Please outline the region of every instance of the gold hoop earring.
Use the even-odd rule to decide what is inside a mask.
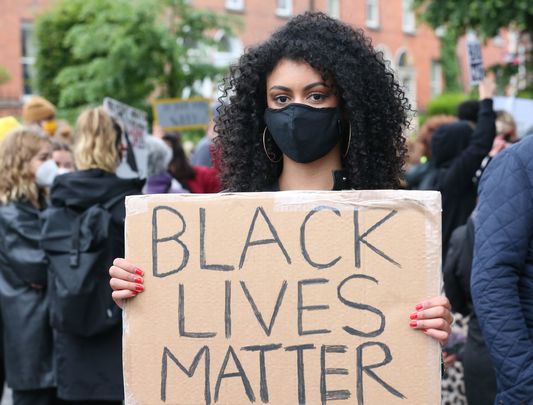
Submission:
[[[265,142],[267,128],[266,126],[263,132],[263,136],[262,138],[264,150],[267,157],[272,163],[278,163],[281,161],[282,157],[280,156],[277,160],[273,159],[272,155],[268,153],[266,146],[266,140]]]
[[[351,141],[352,135],[352,130],[351,123],[349,120],[349,135],[347,144],[346,149],[344,154],[344,158],[346,158],[348,154]]]

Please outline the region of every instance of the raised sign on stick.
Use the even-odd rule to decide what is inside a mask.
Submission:
[[[262,403],[281,405],[342,403],[351,404],[436,404],[440,402],[440,347],[436,341],[409,327],[409,316],[419,301],[440,294],[440,195],[434,192],[379,191],[349,191],[345,192],[293,192],[204,195],[165,195],[128,197],[126,230],[127,258],[144,269],[146,291],[126,304],[124,322],[124,369],[126,404],[214,404],[239,405]]]

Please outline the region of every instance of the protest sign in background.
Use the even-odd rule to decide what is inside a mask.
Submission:
[[[192,98],[190,99],[158,99],[153,102],[153,106],[154,116],[159,126],[166,130],[170,131],[174,130],[178,131],[201,128],[206,128],[211,118],[210,100],[201,98]]]
[[[143,111],[135,108],[116,100],[106,97],[103,102],[103,106],[110,115],[121,124],[122,128],[127,132],[135,157],[136,167],[137,171],[134,171],[128,163],[128,158],[126,155],[117,169],[117,175],[125,178],[134,177],[147,178],[148,152],[145,138],[148,134],[147,114]],[[126,140],[124,136],[122,143],[126,146]]]
[[[484,73],[483,60],[481,50],[481,44],[474,32],[469,32],[467,35],[466,43],[468,64],[469,68],[469,76],[470,86],[475,85],[482,81],[484,77]]]
[[[440,294],[440,193],[434,192],[381,191],[351,191],[347,192],[292,192],[207,195],[168,195],[127,197],[126,257],[145,271],[145,292],[126,304],[124,320],[124,371],[126,404],[212,404],[239,405],[259,402],[279,405],[340,403],[361,404],[440,404],[440,347],[436,341],[409,327],[409,316],[419,301]]]

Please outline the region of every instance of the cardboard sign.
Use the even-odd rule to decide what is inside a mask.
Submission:
[[[160,195],[128,197],[126,230],[127,258],[145,271],[145,291],[127,303],[124,316],[123,355],[126,404],[237,405],[260,403],[280,405],[341,403],[352,404],[440,404],[440,346],[436,341],[409,327],[409,316],[421,300],[440,294],[440,194],[436,192],[402,191],[349,191],[345,192],[290,192],[205,195]]]
[[[469,70],[469,77],[471,86],[477,84],[482,81],[484,77],[484,73],[483,60],[481,50],[481,44],[474,33],[471,32],[467,34],[466,46],[467,48],[467,55]]]
[[[211,118],[210,100],[195,97],[190,99],[161,99],[153,101],[153,109],[156,120],[161,127],[166,130],[184,130],[202,128],[206,128]]]
[[[135,108],[116,100],[106,97],[103,102],[103,106],[110,115],[120,123],[127,132],[129,140],[131,143],[138,171],[134,171],[127,163],[127,156],[125,156],[117,170],[117,175],[124,178],[136,177],[147,178],[148,155],[148,151],[146,143],[146,136],[148,136],[147,114],[143,111]],[[126,146],[127,142],[124,137],[122,144]]]

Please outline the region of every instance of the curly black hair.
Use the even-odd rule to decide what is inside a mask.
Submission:
[[[281,59],[304,61],[319,72],[324,79],[333,82],[344,115],[350,122],[352,129],[352,137],[347,154],[342,163],[348,177],[349,185],[355,189],[389,189],[398,187],[406,152],[403,131],[408,124],[408,111],[410,107],[404,92],[383,60],[383,55],[372,47],[370,39],[359,29],[355,29],[320,12],[308,12],[293,18],[266,41],[243,54],[237,64],[231,67],[229,76],[223,81],[220,114],[216,121],[217,141],[223,187],[235,191],[261,191],[275,184],[282,170],[282,162],[272,163],[264,152],[262,133],[266,125],[263,117],[267,104],[266,79]],[[280,152],[271,137],[267,137],[267,149],[280,156]]]

